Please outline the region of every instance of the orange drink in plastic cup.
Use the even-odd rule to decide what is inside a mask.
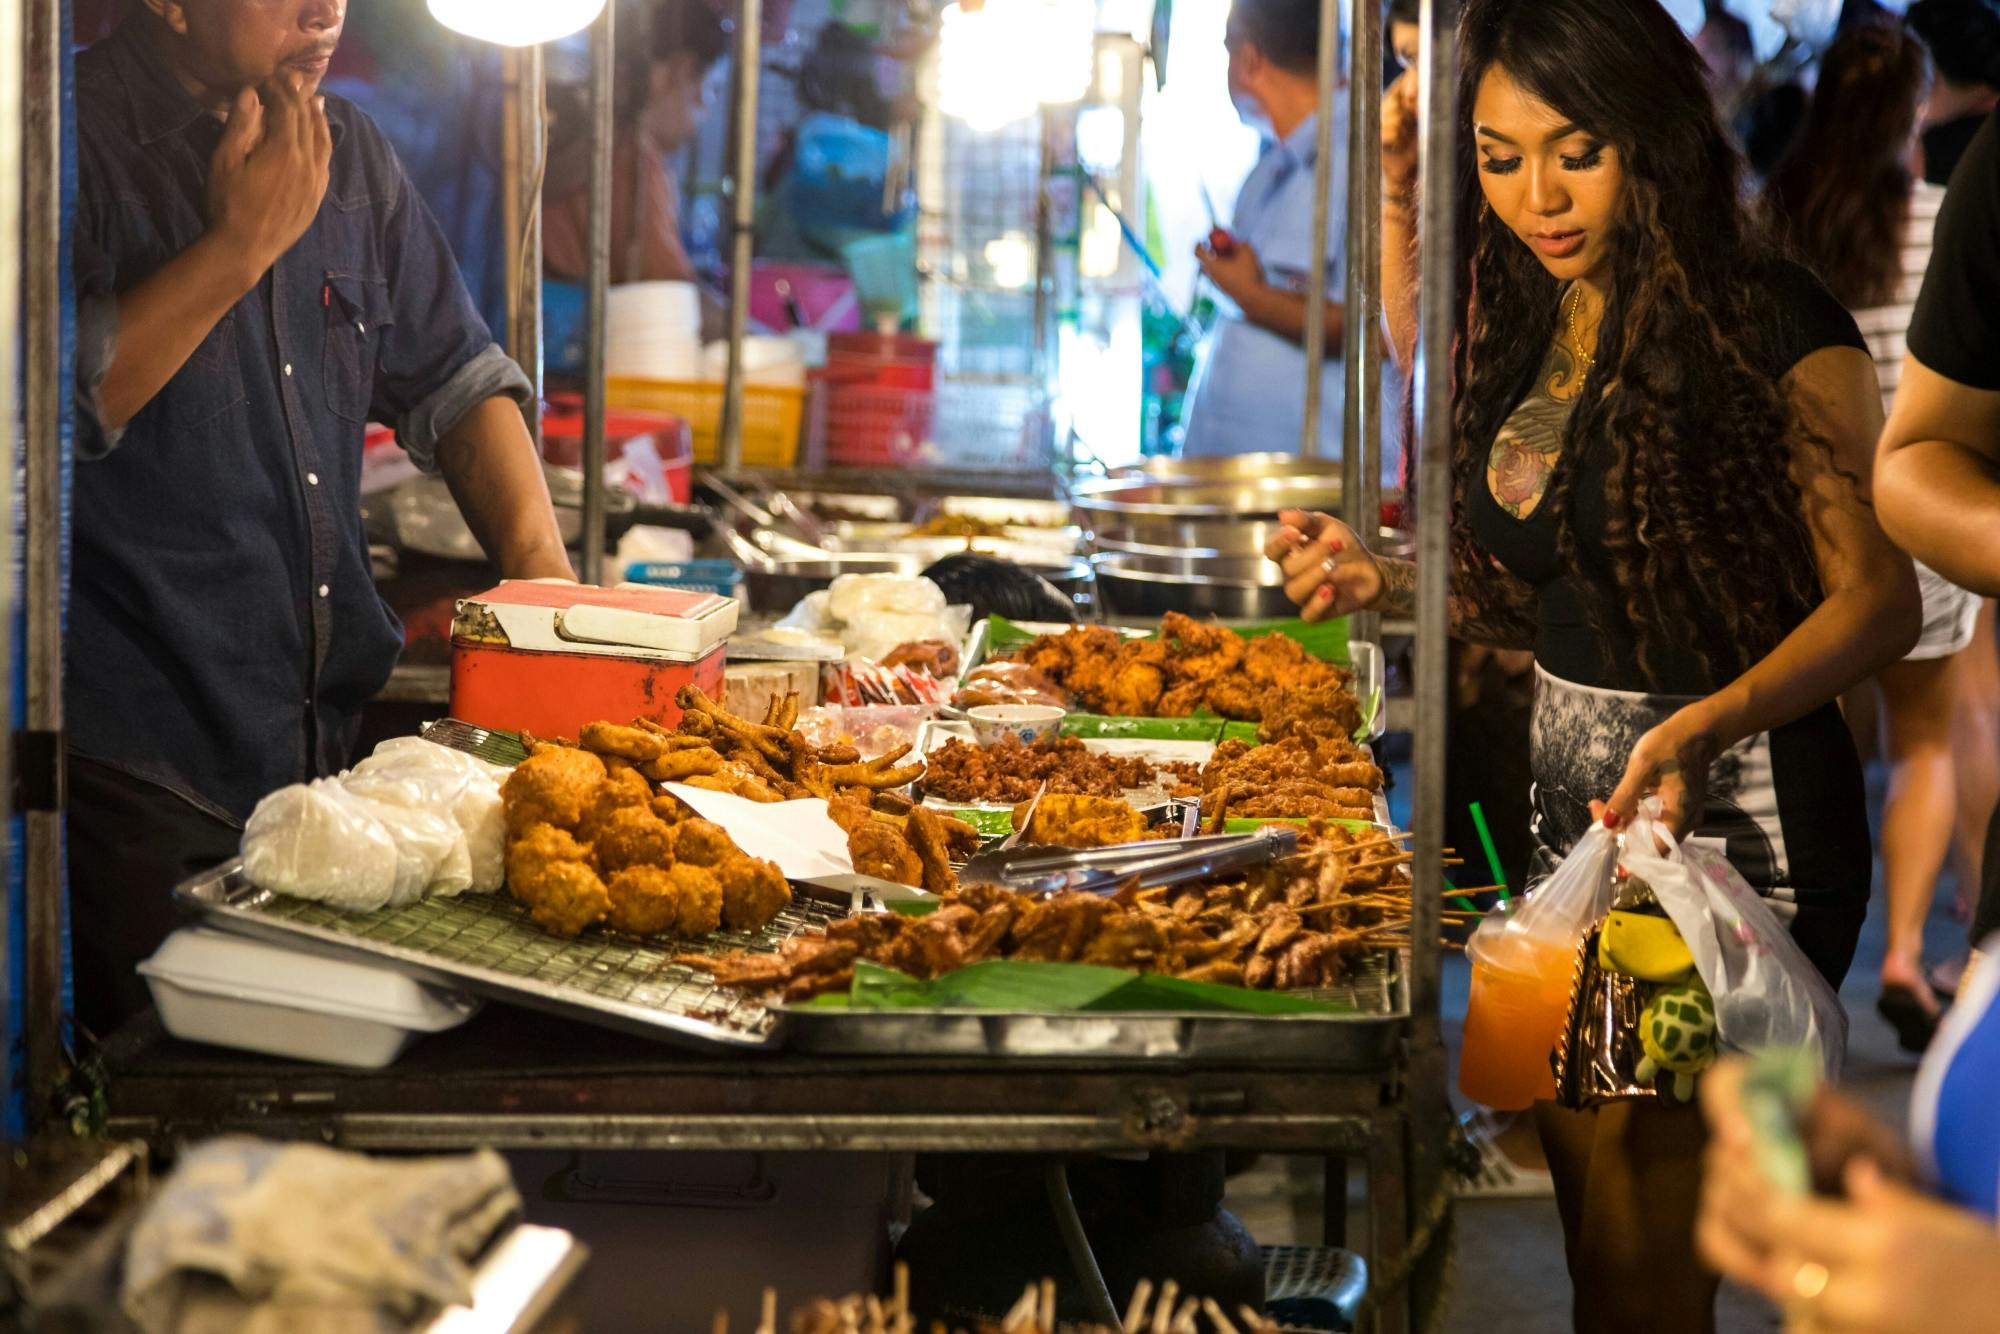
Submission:
[[[1518,1110],[1555,1096],[1556,1086],[1549,1058],[1561,1035],[1572,992],[1576,944],[1502,930],[1479,932],[1466,946],[1473,967],[1459,1068],[1459,1089],[1468,1099],[1497,1110]]]

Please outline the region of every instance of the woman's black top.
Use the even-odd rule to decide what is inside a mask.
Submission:
[[[1722,682],[1709,682],[1693,650],[1683,647],[1689,637],[1653,636],[1669,646],[1655,655],[1655,678],[1649,681],[1638,665],[1635,634],[1611,588],[1610,557],[1606,547],[1608,450],[1580,451],[1580,473],[1571,500],[1581,554],[1599,581],[1603,637],[1590,620],[1584,572],[1566,568],[1557,552],[1557,524],[1546,500],[1521,520],[1504,510],[1484,484],[1473,488],[1471,524],[1478,543],[1508,571],[1532,586],[1538,595],[1535,651],[1539,665],[1552,674],[1577,684],[1620,690],[1676,695],[1704,695]],[[1776,379],[1814,352],[1829,347],[1867,349],[1853,318],[1808,271],[1787,262],[1774,267],[1767,306],[1770,324],[1749,341]],[[1542,389],[1533,382],[1524,386],[1523,414],[1535,409]],[[1539,404],[1546,430],[1548,402]],[[1570,466],[1573,455],[1566,454],[1558,469]]]

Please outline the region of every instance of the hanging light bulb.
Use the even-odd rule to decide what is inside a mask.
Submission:
[[[446,28],[470,37],[505,46],[518,47],[536,45],[567,37],[591,25],[602,11],[607,0],[427,0],[431,15]]]
[[[939,69],[939,104],[944,113],[964,120],[977,130],[991,130],[1034,113],[1038,103],[1058,104],[1079,102],[1088,90],[1094,67],[1094,7],[1083,0],[987,0],[946,5],[941,17]]]

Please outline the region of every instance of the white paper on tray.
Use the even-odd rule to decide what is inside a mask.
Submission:
[[[763,804],[742,797],[672,782],[665,788],[703,818],[721,826],[747,855],[775,862],[789,879],[802,879],[854,873],[846,833],[829,817],[826,800],[813,798]]]

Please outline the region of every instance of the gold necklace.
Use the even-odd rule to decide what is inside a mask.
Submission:
[[[1573,349],[1583,362],[1583,367],[1579,378],[1585,378],[1594,367],[1595,359],[1590,352],[1585,350],[1578,322],[1578,317],[1582,301],[1582,289],[1579,285],[1572,288],[1573,298],[1569,303],[1568,326],[1572,339]]]

